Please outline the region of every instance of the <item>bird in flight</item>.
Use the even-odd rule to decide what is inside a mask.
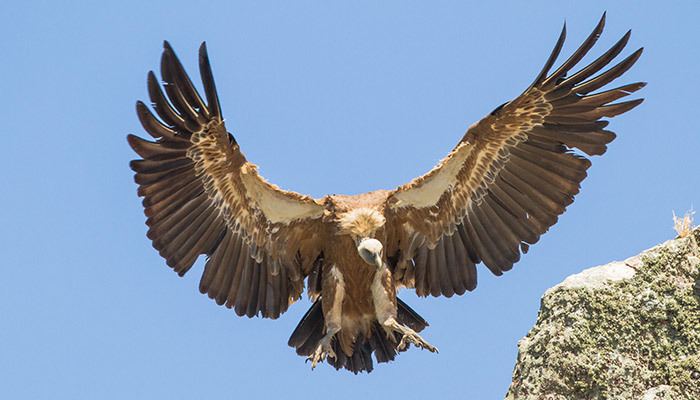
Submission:
[[[437,353],[437,349],[418,334],[429,324],[396,296],[400,288],[414,289],[418,296],[453,296],[474,290],[477,284],[476,265],[481,263],[497,276],[510,269],[571,204],[590,165],[587,156],[602,155],[616,135],[607,129],[607,119],[630,110],[643,100],[618,101],[646,85],[642,82],[604,88],[631,68],[643,51],[642,47],[609,68],[629,40],[630,32],[587,66],[576,67],[603,32],[605,13],[591,34],[562,64],[552,71],[565,39],[566,25],[539,75],[521,95],[502,105],[469,128],[453,150],[429,172],[393,190],[379,190],[357,195],[328,195],[318,199],[282,189],[264,179],[243,154],[234,136],[226,128],[205,44],[200,46],[199,65],[204,94],[202,98],[169,44],[165,41],[161,62],[162,89],[153,71],[148,74],[147,86],[155,116],[143,102],[136,102],[136,112],[151,141],[129,134],[128,143],[141,158],[130,162],[147,217],[148,237],[169,266],[182,277],[202,254],[207,258],[199,286],[201,292],[240,315],[277,318],[306,291],[313,303],[290,337],[288,344],[315,366],[321,362],[356,373],[373,370],[373,361],[389,362],[412,345]]]

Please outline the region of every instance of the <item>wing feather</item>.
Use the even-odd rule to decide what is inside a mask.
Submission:
[[[153,71],[149,72],[147,80],[148,93],[157,117],[140,100],[136,105],[137,115],[147,133],[156,140],[150,141],[129,134],[128,142],[141,159],[130,162],[143,203],[149,229],[147,235],[169,266],[182,276],[190,269],[200,255],[208,256],[199,289],[219,304],[234,308],[238,315],[276,317],[286,310],[289,304],[299,298],[311,263],[320,253],[321,217],[325,209],[312,198],[281,189],[263,179],[255,166],[246,160],[234,138],[226,131],[205,45],[201,45],[199,61],[206,102],[200,96],[169,43],[165,42],[160,67],[164,92]]]
[[[447,283],[451,286],[455,294],[460,295],[464,294],[466,290],[464,283],[459,274],[459,265],[457,259],[457,253],[455,249],[456,246],[454,242],[457,237],[453,235],[451,240],[444,240],[446,263],[446,271],[448,275]]]
[[[239,240],[229,258],[232,262],[231,266],[236,266],[233,268],[226,268],[222,275],[222,282],[226,282],[221,287],[217,296],[221,296],[217,303],[226,305],[226,307],[231,308],[235,305],[235,301],[238,297],[238,291],[241,283],[241,279],[249,254],[248,248],[244,247],[243,243]]]
[[[437,251],[433,250],[428,250],[428,262],[426,266],[429,287],[434,297],[442,293],[442,285],[440,279],[439,271],[440,265],[440,261],[438,258]]]
[[[414,258],[415,266],[415,287],[418,294],[424,296],[428,294],[431,286],[428,282],[427,274],[428,252],[427,247],[423,246],[417,250],[417,254]]]
[[[641,48],[609,68],[609,64],[623,51],[630,38],[630,31],[599,57],[573,74],[569,74],[593,47],[604,29],[605,13],[592,32],[567,60],[551,73],[566,36],[566,26],[562,31],[552,53],[531,86],[517,98],[501,106],[470,128],[455,148],[431,171],[392,192],[386,201],[387,247],[396,259],[394,275],[400,286],[415,287],[419,296],[461,294],[476,287],[476,264],[482,262],[494,275],[500,275],[520,259],[521,254],[555,223],[577,194],[591,162],[574,150],[578,150],[589,156],[603,154],[616,134],[605,129],[609,121],[601,120],[627,112],[640,104],[642,99],[613,103],[644,87],[642,81],[594,93],[627,72],[641,56]]]

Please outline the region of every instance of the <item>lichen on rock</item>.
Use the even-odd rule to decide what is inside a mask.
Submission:
[[[627,260],[593,268],[568,278],[545,293],[535,327],[518,343],[518,358],[506,400],[537,399],[557,400],[588,399],[700,399],[700,229],[695,229],[691,235],[664,243]]]

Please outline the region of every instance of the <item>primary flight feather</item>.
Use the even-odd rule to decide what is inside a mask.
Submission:
[[[165,42],[161,62],[162,89],[153,72],[148,73],[148,91],[156,117],[143,102],[136,102],[137,115],[153,142],[129,134],[128,143],[141,158],[130,162],[147,217],[148,237],[170,267],[183,276],[203,253],[207,258],[199,289],[220,304],[232,308],[239,316],[277,318],[301,296],[305,285],[313,304],[290,337],[289,344],[315,365],[325,360],[337,369],[345,368],[355,373],[373,370],[372,355],[379,362],[391,361],[411,344],[434,352],[438,350],[418,334],[429,324],[395,295],[400,288],[414,288],[419,296],[460,295],[477,287],[476,265],[482,263],[496,276],[506,271],[550,228],[573,200],[591,162],[575,149],[590,156],[603,154],[615,135],[601,118],[614,117],[639,105],[643,99],[616,102],[646,85],[640,82],[599,91],[624,73],[639,59],[641,48],[613,66],[608,67],[629,41],[629,32],[597,59],[572,73],[600,36],[606,19],[604,14],[592,33],[574,53],[551,73],[567,32],[563,29],[554,49],[535,81],[520,95],[470,127],[455,148],[429,172],[392,191],[381,190],[353,196],[330,195],[317,199],[281,189],[260,176],[255,165],[248,161],[225,126],[205,44],[200,47],[199,64],[205,98],[201,97],[169,44]]]

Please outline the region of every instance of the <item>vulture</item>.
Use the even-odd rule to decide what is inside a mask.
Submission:
[[[148,239],[170,267],[182,277],[202,254],[207,257],[198,290],[241,316],[277,318],[306,291],[312,303],[287,342],[314,367],[321,362],[356,373],[373,371],[373,362],[389,362],[412,345],[435,353],[437,349],[419,334],[429,323],[396,296],[400,288],[413,289],[419,297],[461,295],[477,287],[477,264],[482,264],[497,276],[512,267],[572,203],[590,166],[589,157],[603,154],[616,134],[606,129],[609,119],[639,106],[643,99],[618,101],[646,86],[642,82],[606,87],[632,67],[641,55],[643,47],[613,64],[630,39],[630,31],[587,66],[579,65],[601,35],[605,22],[605,13],[592,32],[571,55],[554,69],[567,33],[565,24],[552,52],[532,84],[516,98],[500,106],[469,128],[459,142],[432,170],[393,190],[379,190],[357,195],[328,195],[319,199],[282,189],[262,178],[256,165],[247,160],[233,135],[227,131],[205,43],[199,49],[199,65],[204,97],[195,87],[169,43],[165,41],[160,66],[162,83],[151,70],[146,82],[153,111],[141,101],[136,103],[137,116],[152,141],[129,134],[128,143],[140,158],[130,162],[145,212]]]

